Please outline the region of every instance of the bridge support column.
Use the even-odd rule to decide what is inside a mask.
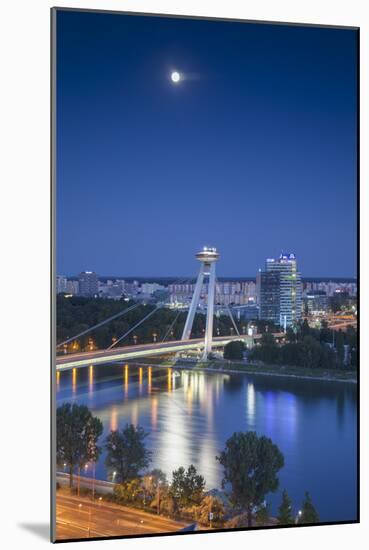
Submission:
[[[210,266],[209,282],[208,287],[208,298],[207,307],[206,326],[205,337],[204,356],[205,360],[211,352],[212,348],[213,330],[213,314],[214,310],[215,288],[215,263],[213,262]]]
[[[195,287],[190,306],[186,321],[182,335],[182,340],[186,340],[190,339],[193,323],[195,315],[198,305],[204,278],[204,265],[202,264],[199,272]]]
[[[196,254],[196,258],[201,262],[201,265],[194,292],[182,336],[182,340],[186,340],[190,339],[195,314],[199,303],[201,291],[205,276],[208,277],[208,296],[206,322],[204,349],[203,359],[206,359],[211,351],[213,334],[213,322],[215,291],[215,263],[219,257],[219,253],[213,248],[204,247],[202,251]]]

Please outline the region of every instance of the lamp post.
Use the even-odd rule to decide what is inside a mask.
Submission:
[[[157,491],[157,514],[160,515],[160,486],[161,482],[158,478]]]

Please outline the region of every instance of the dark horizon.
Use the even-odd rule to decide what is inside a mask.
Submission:
[[[57,273],[77,273],[86,269],[116,273],[128,270],[147,278],[165,278],[170,273],[197,273],[198,266],[193,254],[204,245],[219,247],[221,258],[217,267],[219,278],[237,272],[258,272],[268,256],[277,257],[282,250],[296,252],[299,272],[312,274],[310,278],[330,278],[330,273],[337,273],[336,279],[357,277],[357,31],[350,28],[321,27],[198,19],[188,19],[59,10],[57,19]],[[181,71],[185,79],[177,85],[168,78],[173,70]]]

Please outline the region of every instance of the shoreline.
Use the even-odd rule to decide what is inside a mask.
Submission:
[[[350,378],[346,379],[338,378],[333,378],[313,376],[308,376],[300,374],[274,372],[258,371],[253,371],[230,369],[222,368],[218,369],[209,367],[201,367],[196,370],[202,370],[210,372],[215,372],[235,374],[242,374],[267,376],[299,379],[306,380],[324,381],[333,382],[342,382],[346,383],[357,384],[357,380]],[[180,369],[184,369],[186,368],[181,366]]]
[[[321,381],[357,384],[357,378],[339,378],[327,376],[309,375],[302,372],[296,373],[285,373],[277,370],[273,372],[262,370],[264,367],[256,367],[261,369],[259,370],[249,370],[246,368],[232,368],[232,364],[230,364],[229,368],[225,366],[216,367],[206,366],[200,366],[195,363],[187,364],[161,364],[161,365],[153,363],[137,363],[146,366],[172,368],[180,370],[189,370],[228,374],[238,374],[255,375],[297,379],[306,380]]]

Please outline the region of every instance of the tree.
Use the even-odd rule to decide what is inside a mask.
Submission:
[[[302,366],[306,368],[318,368],[320,364],[320,361],[322,350],[320,343],[312,336],[304,336],[302,344]]]
[[[338,363],[340,367],[342,367],[344,362],[344,333],[340,330],[336,332],[336,343],[335,347],[336,347]]]
[[[242,360],[243,358],[243,353],[245,348],[245,344],[241,341],[232,341],[228,343],[227,343],[224,348],[224,357],[225,359],[234,360]]]
[[[107,455],[105,463],[107,467],[108,471],[111,477],[113,472],[116,472],[115,481],[122,483],[137,477],[140,471],[148,466],[151,460],[151,452],[145,448],[144,441],[148,434],[144,431],[143,427],[126,424],[125,428],[121,430],[111,431],[106,440],[105,447],[107,451]]]
[[[205,487],[205,481],[203,477],[197,473],[195,466],[191,464],[186,471],[183,467],[181,467],[174,471],[170,490],[172,494],[178,503],[179,507],[185,507],[199,504],[203,496],[203,492]]]
[[[223,522],[225,514],[224,505],[222,501],[218,497],[211,495],[206,495],[202,500],[198,508],[197,513],[197,517],[198,521],[204,525],[212,525],[216,524],[219,525]]]
[[[255,516],[256,521],[257,525],[262,526],[264,526],[268,524],[270,517],[270,506],[268,503],[264,502],[257,510]]]
[[[311,330],[308,322],[307,319],[304,319],[301,324],[300,327],[300,331],[302,341],[305,337],[312,335],[311,334]]]
[[[155,501],[157,505],[158,495],[160,488],[168,485],[167,480],[166,474],[162,470],[158,469],[154,469],[148,473],[144,476],[142,481],[145,494],[145,503],[147,499],[151,502]]]
[[[356,369],[357,367],[357,350],[356,348],[352,348],[351,350],[350,359],[350,364],[351,368]]]
[[[287,343],[288,342],[292,343],[296,342],[296,338],[297,339],[295,331],[291,328],[293,327],[287,327],[286,336]]]
[[[264,436],[258,437],[256,432],[236,432],[227,440],[225,449],[217,459],[222,465],[224,469],[223,488],[228,482],[231,486],[231,501],[237,507],[247,510],[248,526],[252,526],[252,511],[255,506],[260,506],[263,502],[267,493],[276,491],[279,483],[277,474],[284,464],[284,458],[278,447],[268,438]]]
[[[292,513],[292,508],[291,501],[288,494],[285,489],[282,494],[282,500],[278,510],[278,514],[277,518],[280,525],[289,525],[294,523],[294,519]]]
[[[133,503],[140,502],[144,501],[145,495],[144,489],[140,479],[136,478],[123,483],[114,486],[114,495],[117,500],[124,503]]]
[[[319,366],[324,369],[333,369],[336,367],[337,363],[336,358],[336,354],[334,350],[326,344],[322,343],[321,346],[321,351],[320,364]]]
[[[57,448],[57,459],[59,463],[65,463],[69,470],[70,479],[69,480],[71,490],[73,486],[73,473],[76,466],[80,467],[90,461],[96,462],[101,452],[101,448],[97,446],[97,442],[103,430],[102,422],[98,418],[93,416],[87,406],[68,403],[63,403],[57,410],[56,428],[57,438],[56,444]]]
[[[309,493],[307,491],[305,494],[305,499],[302,506],[302,512],[301,517],[299,521],[300,523],[305,524],[319,523],[319,516],[313,504]]]
[[[272,333],[265,332],[261,338],[261,345],[253,348],[250,355],[252,359],[260,360],[264,362],[269,364],[278,363],[280,354],[280,352],[274,337]]]
[[[160,487],[160,492],[157,493],[157,497],[152,501],[151,506],[152,508],[156,508],[159,512],[161,511],[170,516],[176,515],[178,511],[178,504],[169,486],[165,485]]]
[[[357,331],[352,325],[348,325],[346,331],[345,335],[346,339],[346,343],[351,347],[349,348],[356,348],[357,346]]]

